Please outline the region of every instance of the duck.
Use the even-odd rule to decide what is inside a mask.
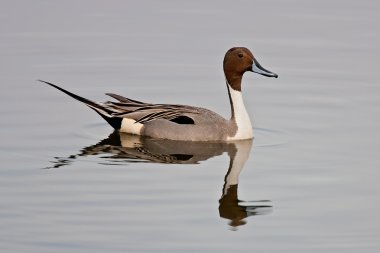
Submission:
[[[252,139],[253,137],[253,130],[250,118],[243,101],[242,90],[242,81],[243,75],[247,72],[253,72],[268,77],[278,78],[277,74],[262,67],[256,59],[250,50],[244,47],[233,47],[226,52],[223,62],[223,67],[231,110],[231,117],[226,119],[215,112],[205,108],[193,106],[177,104],[159,104],[147,103],[128,98],[123,96],[111,93],[105,93],[115,100],[102,103],[95,102],[68,91],[50,82],[38,80],[55,88],[75,99],[83,103],[95,111],[104,119],[116,130],[122,133],[137,135],[160,139],[183,141],[218,142],[223,142]]]

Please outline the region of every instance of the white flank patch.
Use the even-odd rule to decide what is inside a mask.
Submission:
[[[249,139],[253,138],[253,131],[252,126],[249,115],[248,114],[245,107],[242,95],[242,93],[231,88],[229,84],[227,86],[229,90],[231,97],[233,109],[234,111],[235,121],[237,125],[237,131],[235,135],[231,137],[227,137],[227,140],[238,140]]]
[[[135,123],[136,121],[132,119],[124,118],[123,118],[120,130],[120,132],[123,132],[132,134],[141,135],[141,130],[143,126],[143,124],[139,123]]]

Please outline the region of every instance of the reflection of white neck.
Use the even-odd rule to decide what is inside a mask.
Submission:
[[[251,123],[250,118],[246,110],[241,92],[234,90],[227,82],[227,86],[229,91],[232,112],[232,116],[231,120],[235,121],[235,122],[237,126],[237,131],[234,136],[228,137],[227,140],[238,140],[249,139],[253,138],[253,132]]]
[[[245,164],[245,163],[249,157],[251,148],[252,146],[252,140],[245,140],[247,141],[242,141],[234,142],[235,146],[237,150],[234,156],[230,157],[231,160],[230,165],[229,171],[227,175],[225,181],[226,179],[224,190],[224,195],[226,194],[228,190],[231,185],[236,185],[238,184],[239,176]]]

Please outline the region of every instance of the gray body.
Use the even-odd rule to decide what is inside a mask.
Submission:
[[[235,122],[232,120],[227,120],[216,113],[204,108],[193,107],[194,113],[184,113],[184,115],[193,119],[195,124],[178,124],[169,120],[163,119],[159,119],[145,123],[142,129],[141,135],[157,138],[176,140],[195,141],[214,141],[227,140],[227,136],[233,136],[237,129]]]

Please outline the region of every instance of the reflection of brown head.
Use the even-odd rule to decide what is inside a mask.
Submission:
[[[245,202],[238,199],[238,185],[236,184],[234,185],[230,185],[228,189],[223,189],[224,193],[222,197],[219,201],[219,211],[220,217],[225,218],[230,220],[229,225],[234,228],[246,224],[245,218],[250,217],[248,216],[264,215],[272,212],[272,206],[267,204],[271,202],[268,200],[264,200]]]
[[[247,217],[247,213],[245,207],[242,207],[238,205],[239,201],[237,197],[237,193],[238,185],[231,185],[227,190],[227,194],[223,195],[223,196],[219,201],[219,211],[220,217],[225,218],[231,220],[230,225],[234,227],[246,224],[246,222],[242,220]]]

